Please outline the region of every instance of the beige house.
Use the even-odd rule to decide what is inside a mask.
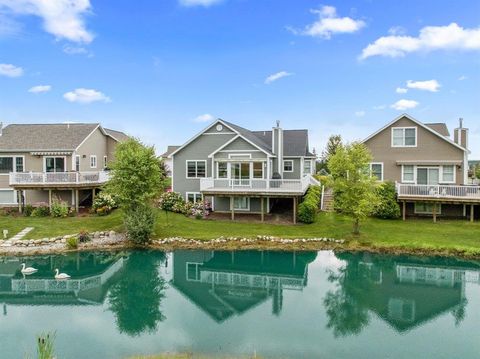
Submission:
[[[437,216],[475,218],[478,214],[480,202],[480,187],[468,185],[468,129],[464,128],[462,119],[458,127],[454,131],[454,135],[452,139],[445,123],[431,123],[425,124],[404,113],[363,141],[373,154],[373,161],[370,166],[372,173],[378,177],[380,181],[392,181],[396,183],[398,199],[402,204],[403,218],[410,215],[420,215],[433,216],[435,221]]]
[[[118,143],[128,138],[124,133],[104,128],[99,124],[76,124],[12,124],[3,128],[0,124],[0,206],[7,207],[17,206],[21,209],[26,204],[38,205],[40,203],[51,203],[54,197],[65,201],[78,210],[79,205],[92,202],[96,189],[102,186],[108,179],[107,165],[113,159],[115,148]]]

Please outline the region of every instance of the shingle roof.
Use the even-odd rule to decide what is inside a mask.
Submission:
[[[309,152],[308,145],[308,130],[300,129],[302,130],[284,130],[283,132],[284,156],[300,157],[301,156],[314,156]],[[222,120],[226,124],[231,127],[256,145],[272,154],[272,131],[252,131],[226,121]]]
[[[449,137],[450,135],[447,125],[444,123],[425,123],[425,125],[442,135],[442,136]]]
[[[122,142],[126,141],[131,138],[126,134],[123,132],[115,130],[104,128],[103,128],[106,133],[112,137],[120,142]]]
[[[0,138],[0,151],[15,150],[24,150],[28,151],[33,150],[73,150],[78,147],[81,143],[99,124],[12,124],[3,128]]]
[[[170,145],[168,146],[167,147],[167,151],[159,157],[166,158],[172,153],[176,150],[182,146],[174,145]]]

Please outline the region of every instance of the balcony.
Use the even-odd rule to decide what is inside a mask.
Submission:
[[[67,188],[76,187],[94,187],[102,185],[108,181],[108,172],[104,171],[98,171],[96,172],[18,172],[9,174],[9,184],[11,187],[22,188],[34,188],[57,187]]]
[[[200,191],[205,194],[209,195],[220,194],[229,194],[246,195],[250,194],[265,195],[303,195],[307,190],[310,185],[317,185],[320,183],[309,175],[299,179],[224,179],[204,178],[200,180]]]
[[[430,200],[450,202],[454,202],[475,203],[480,202],[480,186],[462,185],[428,185],[406,184],[397,183],[396,186],[398,198],[401,200],[405,200],[409,199],[414,200]]]

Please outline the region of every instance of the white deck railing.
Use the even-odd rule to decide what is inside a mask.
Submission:
[[[397,183],[396,185],[398,197],[429,197],[434,198],[457,199],[480,199],[480,186],[460,185],[427,185],[405,184]]]
[[[9,185],[54,185],[77,184],[94,184],[98,183],[101,184],[108,181],[108,172],[102,171],[95,172],[18,172],[9,174]]]
[[[320,183],[311,176],[305,176],[300,179],[224,179],[204,178],[200,180],[200,191],[220,191],[243,192],[300,192],[304,193],[310,185],[317,185]]]

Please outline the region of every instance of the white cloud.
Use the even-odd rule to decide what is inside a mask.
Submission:
[[[93,89],[78,88],[74,90],[66,93],[62,96],[68,101],[71,102],[83,103],[85,104],[99,101],[104,102],[111,102],[110,98],[101,92]]]
[[[84,54],[88,54],[89,52],[86,48],[79,46],[81,47],[75,46],[65,45],[63,48],[63,52],[70,55]]]
[[[408,89],[406,88],[397,87],[396,89],[396,93],[402,94],[407,93]]]
[[[378,56],[399,57],[404,56],[408,53],[420,51],[447,50],[480,50],[480,28],[465,29],[454,23],[444,26],[428,26],[421,29],[418,37],[394,35],[381,37],[363,49],[359,59],[365,59],[372,56]]]
[[[356,117],[364,117],[366,113],[366,112],[362,110],[360,111],[356,111],[355,114]]]
[[[382,110],[386,108],[388,106],[384,105],[379,105],[371,107],[375,110]]]
[[[307,26],[302,30],[298,30],[291,28],[288,29],[294,33],[294,34],[301,35],[324,38],[325,39],[330,39],[332,35],[343,33],[353,33],[358,31],[366,25],[364,21],[360,20],[356,20],[349,17],[337,17],[336,8],[332,6],[324,6],[320,9],[311,10],[311,12],[318,15],[319,19],[313,23]]]
[[[0,0],[0,11],[21,15],[32,15],[37,16],[43,19],[43,27],[45,31],[53,35],[58,39],[64,39],[75,42],[86,43],[90,43],[93,39],[93,34],[85,28],[84,16],[89,13],[91,9],[90,0]]]
[[[0,64],[0,75],[6,76],[9,77],[19,77],[23,75],[23,69],[14,65],[10,64]]]
[[[391,105],[391,109],[392,108],[396,110],[405,110],[414,108],[418,106],[419,104],[418,102],[413,100],[402,99],[398,101]]]
[[[51,90],[51,85],[36,85],[38,86],[31,87],[28,91],[28,92],[37,94],[38,93],[43,93],[47,92]]]
[[[439,84],[437,80],[416,81],[408,80],[407,83],[407,87],[409,88],[427,91],[433,92],[437,92],[441,85]]]
[[[461,76],[457,79],[460,81],[462,81],[468,79],[468,77],[464,75]]]
[[[293,75],[293,73],[290,73],[285,71],[282,71],[275,73],[267,77],[264,82],[265,84],[269,84],[282,78],[287,77]]]
[[[401,26],[394,26],[389,29],[388,32],[391,35],[404,35],[406,33],[406,29]]]
[[[214,120],[216,118],[213,115],[209,114],[198,115],[194,120],[194,122],[200,122],[198,123],[205,122],[210,122]]]
[[[202,6],[206,7],[217,4],[223,1],[224,0],[179,0],[179,1],[181,5],[189,7],[190,6]]]

